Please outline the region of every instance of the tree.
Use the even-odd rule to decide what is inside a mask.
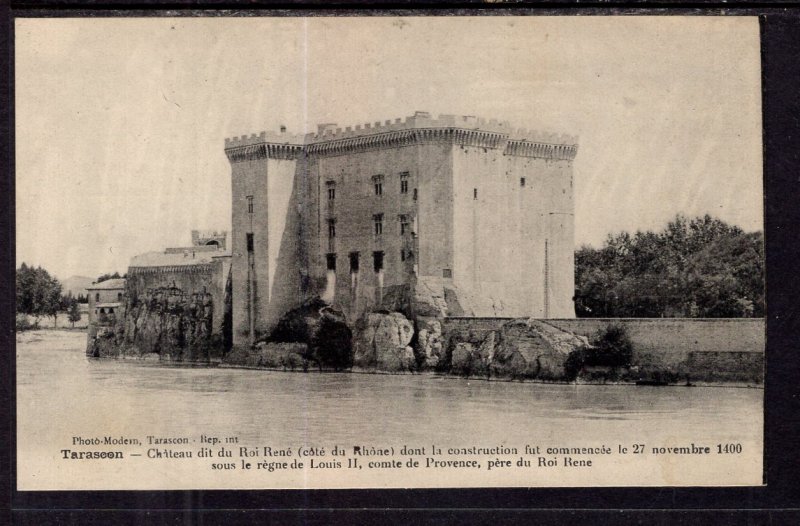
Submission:
[[[126,277],[128,275],[124,275],[122,276],[117,272],[116,271],[112,274],[103,274],[97,278],[96,283],[100,283],[111,279],[118,279]]]
[[[73,330],[75,323],[81,320],[81,313],[80,313],[77,300],[73,300],[69,307],[68,316],[68,320],[71,322]]]
[[[16,299],[18,312],[34,316],[38,319],[42,316],[53,316],[55,327],[57,324],[57,315],[62,306],[62,284],[44,269],[40,267],[35,268],[22,263],[16,274]]]
[[[691,219],[678,214],[662,231],[612,234],[599,250],[585,245],[576,251],[576,312],[579,317],[747,317],[764,316],[764,253],[762,232],[746,233],[740,229],[708,215]]]

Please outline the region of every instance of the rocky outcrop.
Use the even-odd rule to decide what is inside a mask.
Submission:
[[[304,358],[322,369],[345,370],[353,366],[352,334],[344,314],[317,297],[284,314],[268,339],[266,343],[298,343],[305,344],[307,348]]]
[[[421,368],[426,369],[436,369],[445,362],[442,328],[441,320],[434,317],[418,316],[416,319],[416,330],[417,336],[414,351]]]
[[[417,365],[414,353],[410,345],[414,332],[413,325],[403,314],[396,312],[390,313],[366,313],[356,324],[354,335],[354,366],[364,370],[396,373],[412,371]]]
[[[315,365],[308,360],[308,346],[302,343],[276,343],[260,342],[252,349],[239,348],[233,350],[225,359],[225,364],[230,365],[290,371],[307,371]]]
[[[551,381],[566,381],[565,364],[571,352],[589,346],[587,339],[549,325],[546,321],[532,320],[514,320],[503,325],[499,330],[487,331],[461,331],[450,335],[448,346],[450,359],[449,368],[450,373],[466,376],[475,376],[517,379],[535,379]]]
[[[448,279],[426,276],[418,278],[413,288],[413,294],[409,294],[411,304],[410,311],[413,316],[437,317],[442,318],[446,316],[466,316],[503,317],[515,309],[499,300],[484,295],[472,293],[464,288],[456,286]]]
[[[217,335],[212,335],[213,305],[211,295],[203,293],[187,294],[174,287],[148,289],[141,297],[133,299],[129,298],[124,308],[116,317],[101,316],[94,326],[90,328],[86,354],[93,357],[128,357],[132,358],[157,356],[160,360],[177,362],[216,361],[222,357],[222,339]]]

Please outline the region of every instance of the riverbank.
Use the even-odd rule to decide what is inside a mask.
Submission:
[[[498,377],[492,378],[473,376],[464,376],[453,374],[447,374],[434,371],[417,371],[395,372],[380,371],[355,368],[344,370],[309,368],[308,370],[258,366],[252,365],[240,365],[222,363],[209,365],[221,369],[260,371],[279,373],[332,374],[345,374],[391,376],[416,376],[444,380],[462,380],[493,383],[507,383],[553,385],[643,387],[702,388],[708,387],[764,390],[763,384],[756,384],[745,382],[706,382],[700,381],[687,384],[674,383],[658,385],[638,384],[634,381],[592,381],[588,380],[562,381],[519,378],[515,379]],[[164,366],[176,366],[167,362]]]
[[[589,385],[636,386],[638,382],[626,378],[611,381],[605,377],[598,379],[580,377],[573,381],[535,378],[456,374],[433,370],[414,370],[386,371],[356,367],[337,370],[326,368],[320,369],[317,365],[299,358],[295,360],[285,359],[286,366],[275,363],[259,363],[257,359],[247,363],[242,361],[216,360],[208,362],[166,360],[154,352],[140,356],[133,354],[122,354],[115,357],[99,358],[93,359],[119,361],[133,363],[140,365],[172,367],[234,369],[281,372],[333,373],[337,372],[362,375],[397,376],[421,376],[440,379],[466,379],[472,381],[508,383],[523,383],[549,385]],[[51,329],[34,330],[17,333],[18,352],[26,346],[33,345],[61,351],[82,350],[86,342],[86,332],[77,330]],[[688,386],[684,377],[676,381],[666,382],[656,386],[687,387],[721,387],[763,389],[763,382],[741,381],[710,381],[689,379]],[[284,344],[280,347],[292,347],[290,354],[296,357],[298,349]]]
[[[17,351],[19,351],[19,344],[26,345],[40,343],[54,350],[66,350],[81,349],[85,347],[86,343],[86,331],[77,329],[73,330],[69,329],[55,328],[43,328],[16,333],[16,342],[18,346]]]

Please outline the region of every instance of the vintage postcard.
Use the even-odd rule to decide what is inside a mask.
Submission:
[[[19,18],[15,20],[17,490],[79,490],[676,486],[750,486],[763,484],[763,405],[765,330],[760,28],[756,17],[310,16],[225,18]]]

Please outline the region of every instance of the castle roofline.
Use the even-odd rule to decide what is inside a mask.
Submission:
[[[149,252],[135,256],[130,260],[129,267],[129,271],[137,268],[160,267],[182,267],[204,265],[211,263],[216,252],[202,251],[193,251],[190,247],[182,252]]]
[[[264,132],[225,139],[225,150],[259,144],[268,144],[300,149],[305,146],[347,139],[379,135],[409,130],[460,130],[496,134],[509,141],[556,145],[577,146],[578,137],[573,135],[552,133],[522,128],[515,128],[507,121],[480,118],[475,116],[460,116],[444,114],[434,118],[427,112],[418,111],[414,115],[403,118],[348,126],[343,129],[333,124],[320,124],[316,133],[309,133],[302,135],[283,132]]]

